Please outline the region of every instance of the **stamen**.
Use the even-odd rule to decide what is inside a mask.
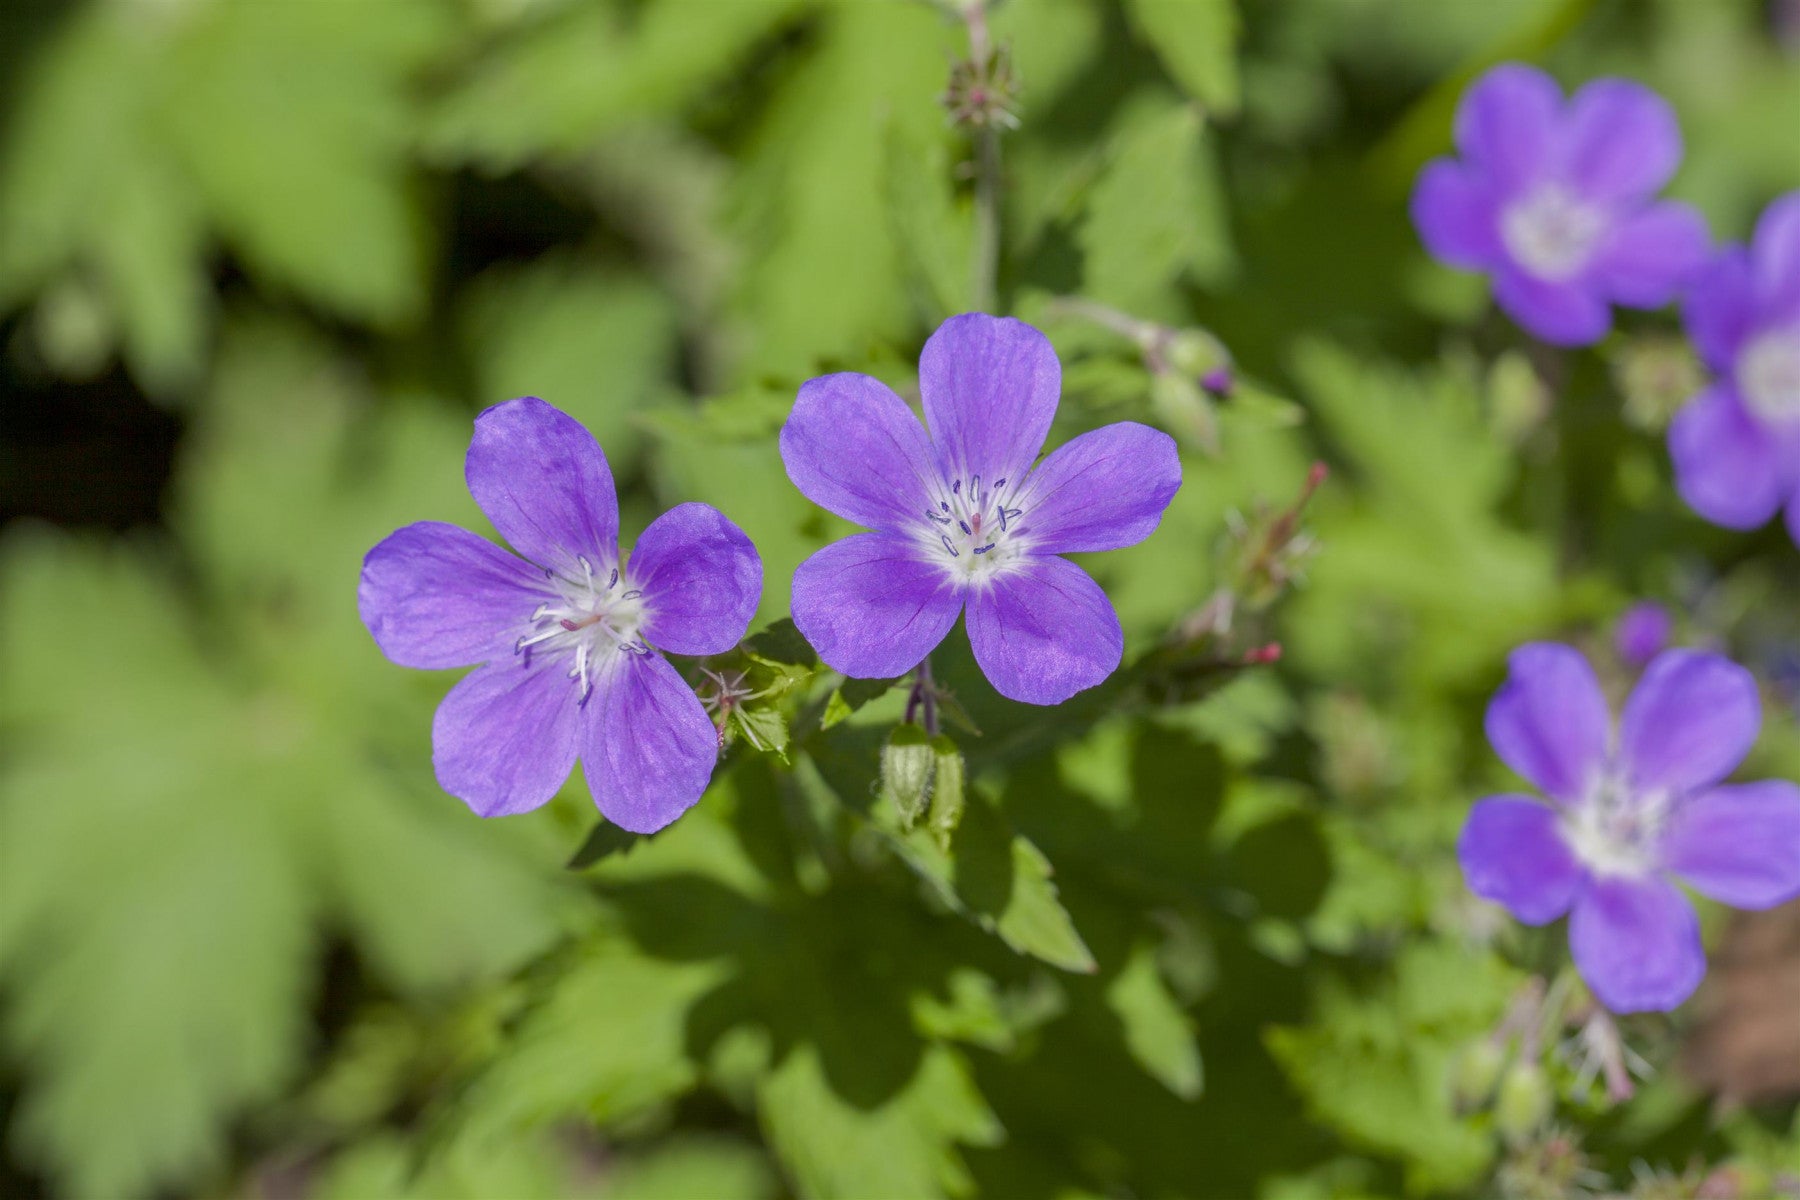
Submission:
[[[550,604],[547,602],[538,606],[531,615],[530,620],[536,622],[543,620],[550,608]]]
[[[953,557],[960,557],[959,553],[952,544],[947,534],[941,536],[941,540],[944,546]]]
[[[993,487],[996,492],[1005,487],[1007,482],[1007,478],[1003,477],[994,482]]]
[[[947,513],[951,511],[950,505],[946,502],[940,501],[940,508]]]
[[[586,586],[592,591],[592,580],[593,570],[592,565],[588,559],[583,556],[577,556],[577,560],[584,572]]]
[[[640,598],[643,594],[640,589],[633,589],[627,591],[620,596],[620,601],[625,601]]]
[[[950,518],[941,516],[927,509],[925,513],[927,518],[941,525],[948,525],[952,523]]]
[[[960,479],[953,481],[952,490],[954,494],[960,494],[962,483]]]
[[[567,618],[563,618],[559,620],[559,624],[566,630],[573,632],[581,628],[579,624]]]
[[[976,474],[971,477],[970,496],[974,499],[979,500],[980,490],[980,476]]]
[[[973,553],[978,554],[984,554],[994,549],[997,543],[989,543],[983,546],[974,548]]]
[[[619,576],[619,571],[617,567],[613,567],[607,589],[609,591],[618,584]]]
[[[964,533],[972,535],[973,532],[969,524],[965,521],[959,520],[957,523]]]

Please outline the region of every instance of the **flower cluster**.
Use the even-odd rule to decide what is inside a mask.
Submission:
[[[1457,847],[1468,885],[1476,894],[1503,905],[1520,921],[1539,926],[1568,914],[1571,951],[1578,970],[1602,1005],[1618,1013],[1675,1008],[1693,992],[1706,970],[1695,912],[1674,881],[1737,908],[1763,909],[1800,896],[1800,785],[1787,781],[1723,784],[1753,745],[1760,723],[1760,701],[1750,672],[1718,655],[1679,649],[1657,655],[1628,699],[1616,728],[1596,675],[1580,652],[1560,644],[1530,644],[1513,652],[1509,676],[1487,711],[1487,734],[1498,756],[1548,798],[1500,794],[1474,805]]]

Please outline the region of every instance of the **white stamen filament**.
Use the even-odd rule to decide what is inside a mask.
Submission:
[[[619,653],[647,654],[649,650],[638,634],[647,617],[640,590],[621,588],[620,572],[614,567],[602,582],[593,564],[584,557],[576,558],[582,574],[579,580],[549,573],[548,584],[556,590],[556,596],[538,605],[526,620],[532,631],[521,635],[515,643],[515,654],[529,667],[535,650],[552,655],[572,654],[568,677],[579,682],[583,702],[592,693],[594,680],[600,669]]]
[[[987,579],[1018,558],[1024,550],[1023,527],[1024,509],[1018,504],[1021,480],[1003,478],[985,482],[978,473],[944,483],[923,508],[919,537],[951,573],[975,581]]]
[[[1561,821],[1562,836],[1580,861],[1600,877],[1641,877],[1655,870],[1660,862],[1660,839],[1672,805],[1672,797],[1664,791],[1633,791],[1616,769],[1602,774],[1581,801],[1569,807]]]

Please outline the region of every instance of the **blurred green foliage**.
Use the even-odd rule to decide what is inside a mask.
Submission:
[[[908,391],[922,338],[973,294],[971,147],[937,102],[966,32],[949,11],[905,0],[90,0],[0,13],[0,315],[9,402],[0,469],[24,466],[27,418],[91,395],[172,412],[181,434],[155,522],[115,536],[20,518],[0,538],[0,1074],[7,1187],[63,1195],[775,1197],[1526,1195],[1550,1143],[1501,1138],[1492,1112],[1455,1103],[1455,1064],[1557,950],[1466,897],[1450,850],[1469,801],[1505,785],[1479,720],[1514,643],[1554,635],[1592,647],[1616,688],[1605,623],[1639,595],[1672,605],[1686,639],[1727,646],[1768,681],[1768,725],[1749,774],[1799,777],[1800,563],[1780,530],[1729,535],[1687,515],[1671,489],[1649,356],[1668,353],[1672,314],[1632,314],[1598,351],[1549,355],[1489,313],[1481,285],[1428,262],[1404,217],[1411,174],[1445,145],[1456,92],[1487,62],[1528,55],[1571,82],[1620,71],[1664,90],[1682,116],[1690,152],[1674,190],[1737,238],[1772,194],[1800,184],[1800,66],[1756,0],[1005,0],[991,18],[1020,78],[1019,128],[1003,135],[1001,304],[1050,332],[1067,372],[1056,440],[1121,416],[1174,423],[1163,362],[1058,300],[1079,295],[1164,330],[1208,329],[1233,350],[1241,379],[1187,454],[1185,486],[1149,544],[1089,561],[1127,625],[1127,669],[1059,710],[1022,710],[990,692],[956,633],[938,657],[947,735],[888,744],[907,690],[831,677],[782,623],[793,566],[844,528],[788,485],[773,442],[797,383],[821,370],[867,370]],[[756,636],[729,660],[758,690],[701,805],[649,840],[599,828],[579,778],[536,815],[482,823],[434,784],[430,715],[449,682],[383,662],[354,611],[360,555],[397,525],[434,518],[485,529],[460,476],[472,413],[522,393],[541,394],[594,429],[620,477],[626,533],[682,499],[717,504],[758,542],[768,581]],[[1612,1112],[1572,1064],[1551,1056],[1556,1118],[1597,1180],[1727,1162],[1753,1180],[1800,1170],[1792,1096],[1718,1117],[1677,1064],[1699,1015],[1630,1026],[1656,1082]],[[1319,457],[1334,466],[1276,583],[1252,594],[1241,575]],[[1242,653],[1278,639],[1281,665],[1244,668]],[[108,495],[111,463],[73,485]],[[9,509],[58,515],[9,489]]]

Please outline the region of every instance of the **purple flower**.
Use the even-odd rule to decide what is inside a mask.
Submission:
[[[1616,730],[1596,677],[1584,656],[1569,646],[1543,643],[1520,647],[1510,658],[1509,678],[1487,709],[1487,734],[1500,758],[1549,797],[1549,803],[1518,794],[1485,798],[1475,805],[1459,839],[1458,852],[1468,886],[1478,895],[1501,904],[1523,923],[1541,926],[1567,913],[1574,964],[1597,998],[1614,1013],[1672,1009],[1690,996],[1706,970],[1695,911],[1673,880],[1737,908],[1764,909],[1800,895],[1800,785],[1779,781],[1720,786],[1753,745],[1760,722],[1759,696],[1750,672],[1720,656],[1684,649],[1666,651],[1651,663],[1628,700]]]
[[[827,546],[800,565],[793,582],[792,615],[823,660],[847,676],[873,678],[898,676],[923,660],[965,612],[974,655],[994,688],[1012,700],[1053,705],[1104,680],[1121,662],[1124,634],[1101,587],[1062,553],[1129,547],[1150,535],[1181,483],[1180,465],[1173,438],[1139,423],[1118,423],[1078,436],[1034,466],[1059,402],[1060,363],[1044,334],[1015,319],[969,314],[948,319],[925,344],[919,365],[926,429],[897,394],[872,377],[853,373],[830,374],[804,383],[780,437],[781,453],[791,480],[813,502],[871,530]]]
[[[464,472],[473,498],[521,558],[456,525],[427,521],[401,528],[373,548],[365,559],[358,596],[361,616],[385,656],[402,666],[436,669],[482,664],[453,687],[437,710],[432,732],[434,765],[440,784],[483,817],[527,812],[556,794],[578,758],[599,809],[609,821],[638,834],[663,828],[696,802],[708,784],[717,753],[716,731],[690,687],[656,648],[687,656],[722,653],[739,642],[760,599],[761,561],[745,534],[710,506],[689,502],[670,510],[647,526],[627,563],[619,556],[617,498],[606,459],[592,435],[572,418],[536,397],[491,406],[478,417]]]
[[[1668,103],[1641,85],[1618,79],[1601,79],[1579,89],[1565,105],[1557,84],[1538,69],[1510,62],[1491,69],[1462,96],[1453,131],[1461,159],[1439,159],[1424,167],[1412,199],[1412,217],[1429,251],[1447,264],[1492,273],[1497,303],[1517,322],[1545,342],[1580,346],[1598,341],[1610,328],[1610,304],[1652,309],[1670,302],[1705,260],[1710,242],[1703,219],[1686,205],[1651,200],[1675,172],[1682,150],[1678,126]]]
[[[1667,610],[1655,603],[1646,601],[1632,605],[1620,618],[1615,631],[1615,647],[1621,658],[1633,666],[1643,667],[1667,645],[1672,629],[1672,620]]]
[[[1681,411],[1670,428],[1669,443],[1680,492],[1688,504],[1708,520],[1729,528],[1746,529],[1762,525],[1785,505],[1789,532],[1800,545],[1800,191],[1781,197],[1764,212],[1750,247],[1730,247],[1700,276],[1685,301],[1684,316],[1692,340],[1719,380]]]

